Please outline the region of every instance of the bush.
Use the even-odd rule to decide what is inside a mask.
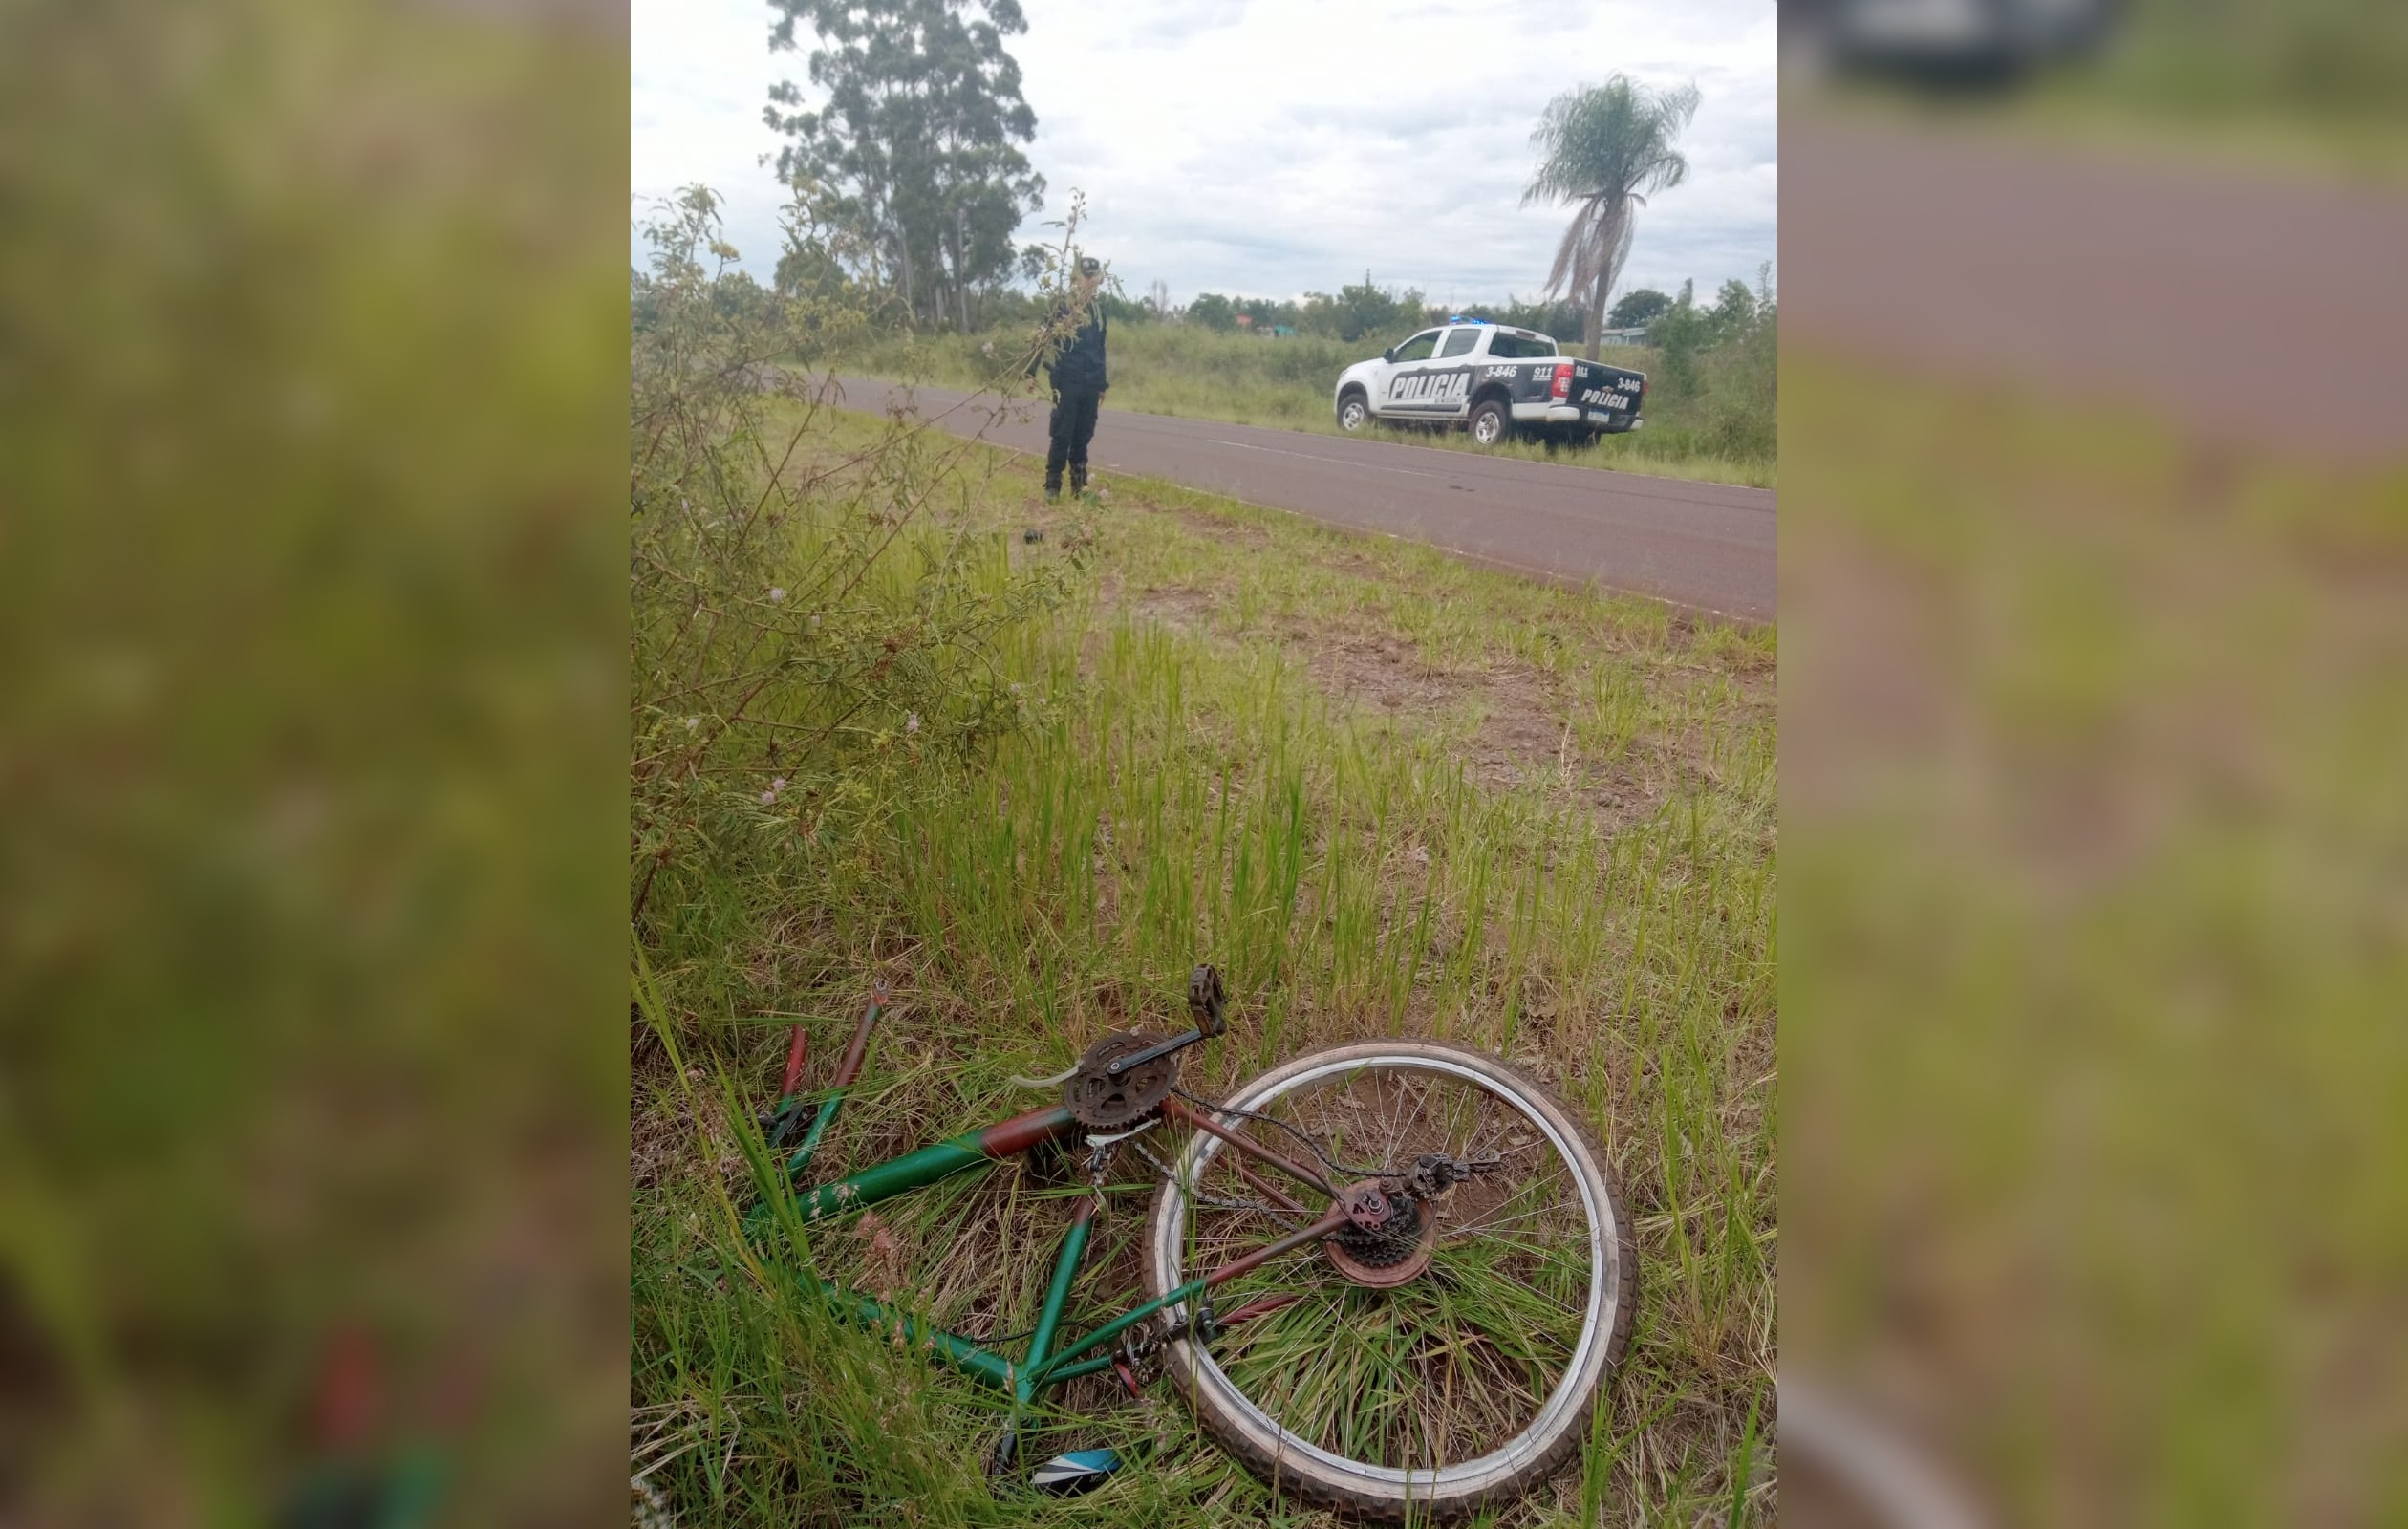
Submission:
[[[1236,310],[1231,298],[1215,293],[1202,293],[1189,306],[1186,314],[1189,322],[1215,331],[1226,332],[1236,329]]]
[[[1399,338],[1425,325],[1424,295],[1415,289],[1400,292],[1374,285],[1367,270],[1364,282],[1342,287],[1339,294],[1308,293],[1295,322],[1300,330],[1355,343],[1377,337]]]
[[[1058,598],[1064,564],[1016,576],[998,538],[941,534],[927,507],[955,476],[962,445],[898,420],[871,449],[830,463],[812,455],[826,399],[782,362],[815,363],[868,330],[858,301],[847,295],[775,298],[725,272],[736,254],[720,239],[716,197],[694,187],[649,226],[653,271],[638,281],[646,316],[634,334],[631,387],[632,918],[648,944],[720,879],[772,873],[782,882],[778,905],[837,908],[880,880],[881,827],[899,800],[946,789],[949,767],[1017,723],[1024,708],[988,658],[1008,631]]]
[[[1554,302],[1509,300],[1502,306],[1482,304],[1467,306],[1456,311],[1461,316],[1484,319],[1509,327],[1526,329],[1548,334],[1568,349],[1584,338],[1584,320],[1580,304],[1567,300]]]

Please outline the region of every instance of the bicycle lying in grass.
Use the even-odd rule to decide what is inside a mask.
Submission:
[[[1629,1339],[1637,1289],[1631,1228],[1603,1153],[1585,1126],[1543,1087],[1501,1060],[1446,1044],[1387,1040],[1344,1044],[1300,1055],[1215,1104],[1179,1088],[1179,1052],[1226,1031],[1223,985],[1208,965],[1190,979],[1191,1028],[1172,1036],[1116,1032],[1094,1044],[1060,1082],[1060,1101],[755,1208],[749,1225],[756,1235],[783,1211],[819,1227],[971,1169],[1026,1153],[1061,1152],[1083,1168],[1090,1190],[1078,1200],[1024,1351],[1016,1359],[802,1271],[802,1285],[846,1321],[899,1335],[933,1358],[1002,1389],[1014,1406],[996,1464],[1015,1464],[1020,1418],[1041,1394],[1076,1377],[1115,1371],[1132,1394],[1159,1369],[1176,1381],[1207,1432],[1266,1481],[1320,1505],[1381,1518],[1454,1517],[1516,1497],[1538,1485],[1580,1451],[1598,1395]],[[1063,1315],[1100,1208],[1107,1173],[1126,1153],[1159,1179],[1141,1240],[1147,1299],[1084,1334],[1063,1332]],[[860,1066],[885,995],[874,996],[828,1092],[784,1167],[788,1185],[799,1183]],[[1120,1462],[1109,1451],[1059,1455],[1033,1473],[1033,1484],[1067,1492],[1100,1484]],[[781,1152],[803,1118],[800,1037],[769,1138]]]

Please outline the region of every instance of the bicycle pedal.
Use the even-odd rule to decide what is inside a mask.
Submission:
[[[1029,1482],[1036,1490],[1058,1496],[1075,1496],[1102,1485],[1124,1464],[1119,1454],[1109,1448],[1070,1452],[1058,1455],[1035,1468]]]
[[[1056,1454],[1028,1475],[1028,1485],[1058,1497],[1075,1497],[1081,1493],[1090,1493],[1107,1481],[1120,1467],[1120,1453],[1115,1450],[1071,1450],[1068,1454]]]

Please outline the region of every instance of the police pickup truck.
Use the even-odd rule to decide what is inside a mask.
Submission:
[[[1351,434],[1373,422],[1467,425],[1475,443],[1492,447],[1517,433],[1564,442],[1591,443],[1599,435],[1639,429],[1647,378],[1642,373],[1559,355],[1555,340],[1535,332],[1481,321],[1457,321],[1415,334],[1378,356],[1347,368],[1338,379],[1334,399],[1338,423]]]

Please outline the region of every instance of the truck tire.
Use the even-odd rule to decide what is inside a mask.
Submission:
[[[1482,401],[1473,409],[1470,419],[1470,434],[1473,443],[1485,449],[1502,444],[1512,434],[1511,415],[1505,404],[1494,398]]]
[[[1350,387],[1340,398],[1336,411],[1337,422],[1343,430],[1350,434],[1360,432],[1372,421],[1366,397],[1362,390]]]

